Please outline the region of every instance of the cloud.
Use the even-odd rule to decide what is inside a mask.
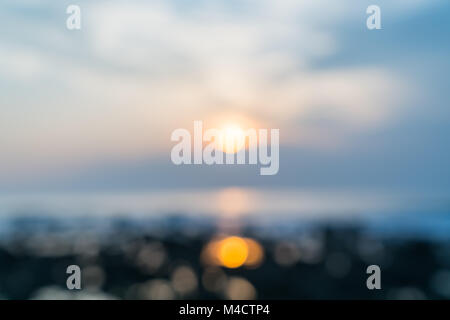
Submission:
[[[385,97],[399,95],[397,77],[382,69],[367,68],[321,71],[312,70],[307,66],[320,56],[330,55],[338,48],[332,32],[321,30],[314,18],[332,15],[337,8],[345,17],[345,10],[350,4],[321,6],[299,1],[276,2],[272,1],[250,2],[246,3],[251,8],[242,13],[223,9],[220,5],[209,5],[186,12],[181,12],[166,2],[138,3],[134,2],[125,4],[119,2],[99,3],[93,4],[89,27],[95,27],[89,36],[94,52],[101,60],[145,74],[145,81],[157,80],[152,86],[159,88],[155,99],[173,111],[190,110],[190,114],[209,113],[208,109],[215,111],[215,104],[264,118],[279,120],[272,125],[284,125],[286,120],[292,117],[309,117],[322,111],[339,123],[358,126],[380,123],[388,108],[393,108],[396,101],[389,102]],[[197,93],[185,100],[172,99],[172,92],[178,92],[184,98],[185,88]],[[151,92],[147,99],[155,98],[155,92]]]
[[[314,68],[315,63],[324,57],[331,56],[340,50],[335,24],[355,20],[355,14],[362,21],[365,13],[351,1],[336,2],[287,0],[283,1],[241,1],[238,7],[227,1],[212,2],[204,1],[187,5],[179,2],[157,1],[82,1],[82,31],[65,30],[65,7],[52,1],[39,1],[40,11],[30,18],[21,12],[25,2],[8,1],[5,5],[10,11],[1,15],[3,21],[13,27],[0,46],[0,80],[17,89],[5,97],[9,103],[1,111],[3,151],[8,153],[0,170],[8,171],[14,163],[26,163],[24,157],[29,151],[35,155],[35,164],[50,167],[77,159],[87,162],[100,157],[133,157],[167,151],[171,130],[197,119],[204,119],[224,110],[242,113],[290,133],[284,143],[314,146],[318,140],[336,139],[347,141],[354,133],[382,125],[392,118],[406,85],[400,76],[378,66]],[[399,5],[386,4],[384,8],[399,11],[424,6],[424,1],[409,1]],[[25,89],[29,95],[17,94]]]

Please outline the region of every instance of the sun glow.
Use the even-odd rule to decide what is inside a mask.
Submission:
[[[222,150],[223,152],[228,153],[236,153],[240,150],[245,147],[246,143],[246,138],[244,130],[239,126],[235,124],[227,124],[221,131],[221,138],[218,142],[218,148]]]
[[[218,137],[215,141],[215,149],[223,152],[227,154],[234,154],[239,152],[240,150],[252,147],[258,143],[257,138],[253,139],[250,139],[248,130],[254,130],[257,134],[258,129],[270,127],[269,124],[260,121],[246,115],[234,113],[221,113],[207,117],[205,129],[218,129]]]

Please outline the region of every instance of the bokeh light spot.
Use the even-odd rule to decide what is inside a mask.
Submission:
[[[248,246],[246,242],[241,238],[234,236],[223,239],[222,241],[221,241],[218,254],[218,257],[222,265],[228,268],[237,268],[243,265],[247,259],[248,253]]]

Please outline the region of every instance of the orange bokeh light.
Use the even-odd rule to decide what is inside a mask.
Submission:
[[[264,257],[264,252],[262,246],[255,240],[248,238],[243,239],[246,241],[248,249],[248,255],[246,260],[244,264],[248,267],[254,268],[258,267],[261,263]]]
[[[213,240],[206,246],[202,254],[203,258],[206,263],[221,266],[228,268],[237,268],[244,265],[248,267],[256,267],[260,265],[264,256],[263,248],[259,243],[252,239],[233,236],[223,238],[214,240]]]
[[[218,252],[218,257],[222,265],[228,268],[236,268],[242,266],[245,262],[247,258],[248,254],[248,246],[246,242],[242,238],[236,237],[229,237],[221,241]]]

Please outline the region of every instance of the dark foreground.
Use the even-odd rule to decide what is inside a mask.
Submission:
[[[116,221],[108,228],[94,228],[90,225],[79,225],[73,228],[50,221],[19,219],[13,223],[11,229],[0,239],[0,297],[4,299],[446,299],[450,298],[450,245],[449,241],[412,237],[388,237],[366,232],[363,228],[355,226],[316,226],[305,229],[300,228],[285,234],[269,234],[249,228],[240,228],[238,235],[252,240],[260,245],[262,254],[253,265],[229,268],[215,264],[205,258],[205,248],[210,240],[217,237],[217,231],[212,227],[196,227],[195,223],[186,226],[174,220],[165,225],[156,225],[152,222],[142,223],[129,223],[125,221]],[[82,289],[69,291],[66,286],[67,275],[66,270],[69,265],[80,265],[82,276]],[[381,267],[381,290],[368,290],[366,284],[368,266],[374,264]]]

